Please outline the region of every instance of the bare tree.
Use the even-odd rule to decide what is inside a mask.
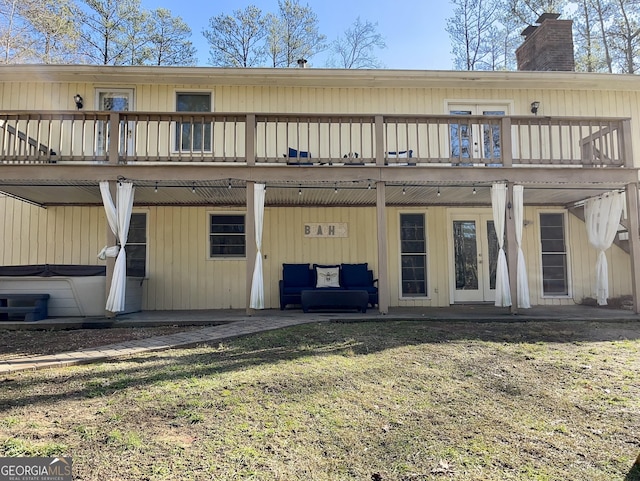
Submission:
[[[150,56],[150,49],[149,47],[151,30],[150,15],[148,11],[139,11],[138,14],[132,16],[122,23],[122,40],[118,40],[117,43],[123,46],[121,63],[127,65],[144,65],[148,63]]]
[[[605,61],[609,73],[613,73],[613,64],[610,49],[610,43],[607,26],[610,22],[612,10],[610,2],[599,0],[590,0],[590,4],[594,7],[595,12],[599,29],[600,40],[603,48],[604,58],[604,63]]]
[[[640,52],[640,1],[636,0],[615,0],[617,11],[610,33],[614,40],[613,49],[616,54],[616,62],[621,72],[632,74],[637,72],[638,56]]]
[[[140,0],[82,0],[87,8],[82,18],[83,27],[81,35],[82,43],[82,53],[90,63],[109,65],[117,65],[126,63],[127,59],[125,53],[127,46],[125,34],[127,24],[140,15]]]
[[[329,62],[329,66],[348,69],[371,68],[382,68],[381,63],[374,53],[375,49],[382,49],[386,48],[386,44],[382,36],[377,30],[378,24],[367,21],[363,23],[359,16],[351,26],[342,35],[332,42],[331,47],[332,56]]]
[[[446,30],[449,34],[452,44],[452,52],[456,68],[464,70],[474,70],[491,68],[492,62],[491,57],[492,45],[490,41],[490,34],[496,25],[499,5],[496,0],[450,0],[455,7],[453,16],[447,19]]]
[[[559,13],[563,11],[567,4],[567,0],[505,0],[505,6],[507,10],[521,20],[526,25],[531,25],[544,13]]]
[[[148,62],[153,65],[179,65],[190,66],[197,65],[196,50],[189,38],[191,35],[191,30],[181,17],[173,17],[168,9],[159,8],[151,12],[150,19],[150,35],[148,47],[149,51]]]
[[[33,50],[33,41],[31,33],[32,27],[24,18],[21,13],[25,6],[31,5],[29,2],[14,0],[0,0],[0,54],[2,63],[17,63],[28,61],[32,58]]]
[[[576,54],[576,70],[591,72],[597,72],[606,70],[606,65],[603,53],[603,47],[601,43],[601,38],[598,34],[598,16],[592,0],[574,0],[576,10],[574,16],[573,26],[574,30],[574,43]]]
[[[78,60],[77,49],[77,42],[79,35],[78,26],[74,21],[79,12],[77,5],[70,0],[33,0],[21,3],[21,14],[25,22],[31,26],[29,32],[31,48],[31,60],[40,63],[71,63]]]
[[[269,57],[275,67],[288,67],[296,65],[298,59],[309,59],[314,55],[326,48],[325,44],[326,36],[319,33],[317,16],[308,5],[303,7],[299,4],[298,0],[278,0],[279,11],[278,15],[269,17],[272,23],[268,28],[267,48]]]
[[[202,32],[209,44],[210,54],[209,63],[214,66],[235,67],[252,67],[257,66],[265,60],[265,48],[263,42],[267,35],[267,21],[258,7],[251,5],[244,10],[237,10],[233,12],[233,16],[221,15],[209,19],[209,28]]]

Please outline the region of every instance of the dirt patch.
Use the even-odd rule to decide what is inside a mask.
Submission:
[[[0,330],[0,361],[27,356],[47,355],[95,347],[127,341],[172,334],[202,328],[202,326],[159,326],[157,327],[140,327],[88,329],[52,330]]]

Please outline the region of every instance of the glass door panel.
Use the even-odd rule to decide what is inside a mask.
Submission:
[[[495,300],[496,268],[497,264],[498,246],[494,225],[491,214],[470,214],[454,214],[451,221],[453,274],[454,278],[452,282],[453,296],[453,302],[488,302]]]
[[[99,90],[97,93],[97,110],[102,111],[130,111],[132,106],[133,96],[133,90],[117,90],[113,91],[107,90]],[[118,127],[119,133],[119,155],[125,155],[133,152],[133,138],[134,126],[133,122],[127,122],[121,121]],[[98,155],[105,155],[107,151],[110,134],[110,128],[115,128],[104,122],[100,121],[97,126],[97,143],[96,148]]]

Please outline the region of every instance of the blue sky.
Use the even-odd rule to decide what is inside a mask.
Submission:
[[[328,41],[332,41],[350,27],[358,16],[363,21],[378,22],[378,32],[384,37],[387,48],[378,52],[378,57],[387,69],[412,69],[451,70],[453,65],[449,37],[445,29],[446,19],[452,15],[452,8],[448,0],[320,0],[307,1],[300,0],[300,5],[309,5],[318,17],[320,33],[327,36]],[[192,30],[191,39],[198,51],[199,65],[207,65],[208,56],[208,46],[201,32],[208,27],[208,21],[210,17],[222,14],[232,14],[234,10],[242,10],[253,3],[264,12],[276,13],[278,8],[277,0],[229,0],[222,2],[198,0],[141,0],[145,9],[153,9],[161,7],[169,9],[173,15],[182,17]],[[325,54],[310,59],[309,67],[325,67]]]

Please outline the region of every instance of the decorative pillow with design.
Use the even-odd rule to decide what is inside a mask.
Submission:
[[[316,286],[317,288],[332,287],[340,287],[339,278],[339,266],[324,267],[316,266],[316,275],[317,281]]]

